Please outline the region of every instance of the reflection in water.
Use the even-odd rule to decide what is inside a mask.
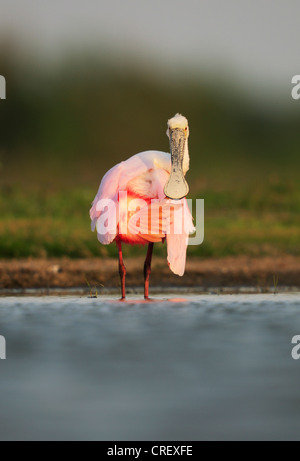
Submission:
[[[292,337],[300,333],[299,298],[298,294],[284,295],[220,295],[186,296],[185,300],[163,300],[144,303],[135,302],[120,303],[105,299],[93,299],[69,297],[48,297],[0,298],[0,334],[6,338],[8,360],[0,362],[0,378],[1,439],[159,439],[180,440],[215,439],[297,439],[300,430],[299,397],[300,362],[291,359]]]

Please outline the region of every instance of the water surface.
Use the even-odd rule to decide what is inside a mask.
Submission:
[[[145,304],[134,298],[128,303],[113,302],[110,297],[93,299],[73,296],[59,297],[0,297],[0,334],[7,338],[7,360],[0,361],[0,438],[30,440],[46,439],[157,440],[250,439],[300,439],[300,361],[291,359],[292,337],[300,333],[300,298],[298,293],[289,294],[215,295],[185,296],[185,302],[168,301],[169,297]]]

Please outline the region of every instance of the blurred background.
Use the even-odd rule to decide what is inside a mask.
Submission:
[[[25,257],[84,257],[115,254],[115,247],[101,247],[90,230],[89,209],[103,175],[110,167],[136,153],[151,149],[167,151],[166,121],[178,111],[189,119],[191,168],[188,176],[192,198],[205,198],[205,241],[202,246],[189,248],[190,255],[201,256],[300,254],[299,212],[300,208],[300,102],[291,98],[291,76],[300,73],[299,54],[300,29],[298,23],[300,5],[298,1],[262,0],[247,1],[233,0],[137,1],[133,0],[87,1],[0,0],[0,73],[7,81],[7,100],[0,100],[0,216],[0,258]],[[126,248],[127,256],[145,250]]]

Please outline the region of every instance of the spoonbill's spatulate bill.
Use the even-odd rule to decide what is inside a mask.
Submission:
[[[185,270],[187,244],[189,234],[194,232],[193,220],[185,198],[189,190],[185,175],[189,168],[189,161],[188,142],[189,130],[187,118],[177,114],[167,122],[167,132],[170,142],[170,154],[158,151],[148,151],[139,153],[116,165],[106,173],[102,180],[97,194],[93,202],[90,212],[93,232],[97,227],[97,238],[103,244],[109,244],[115,241],[119,251],[119,270],[121,282],[122,300],[126,297],[125,283],[126,271],[122,254],[122,243],[143,245],[148,244],[148,249],[144,267],[144,295],[147,300],[149,296],[149,281],[153,248],[154,243],[167,241],[168,263],[171,270],[176,274],[182,276]]]

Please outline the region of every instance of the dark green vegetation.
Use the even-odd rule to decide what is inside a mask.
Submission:
[[[90,231],[88,212],[102,176],[111,166],[135,153],[149,149],[168,150],[168,141],[165,132],[167,119],[179,111],[188,117],[191,131],[190,144],[191,169],[188,175],[192,197],[205,198],[205,242],[202,246],[189,248],[190,255],[217,256],[241,254],[257,255],[300,254],[300,228],[299,223],[300,201],[300,104],[293,102],[293,111],[252,102],[228,84],[212,81],[208,83],[194,75],[175,78],[169,84],[167,75],[160,74],[160,79],[138,67],[130,66],[124,68],[111,65],[108,60],[91,56],[83,61],[69,60],[46,69],[33,62],[24,64],[11,53],[4,53],[0,51],[0,72],[7,79],[7,100],[0,102],[0,216],[0,257],[55,256],[82,257],[103,254],[115,254],[114,246],[102,247]],[[128,254],[136,254],[145,249],[127,248]]]

